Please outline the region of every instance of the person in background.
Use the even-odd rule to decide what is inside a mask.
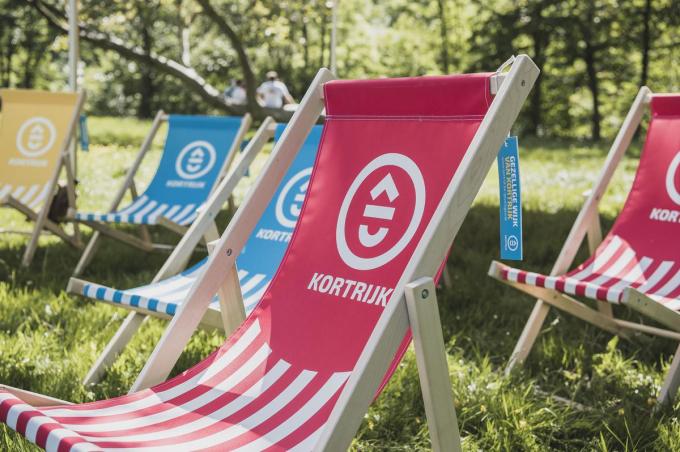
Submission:
[[[224,94],[225,100],[228,105],[246,105],[247,99],[246,91],[243,85],[243,81],[239,79],[234,81],[233,81],[231,86],[226,90]]]
[[[257,91],[258,98],[264,107],[278,109],[283,108],[284,103],[294,104],[295,102],[284,83],[278,79],[278,74],[274,71],[270,71],[266,73],[267,80],[261,84]]]

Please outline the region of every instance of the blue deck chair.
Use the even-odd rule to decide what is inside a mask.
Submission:
[[[146,227],[152,225],[160,225],[181,235],[197,216],[197,209],[201,207],[225,173],[237,153],[251,122],[250,116],[236,117],[165,115],[161,110],[155,118],[151,130],[117,194],[111,207],[107,213],[69,212],[69,219],[91,226],[95,231],[73,274],[80,275],[93,256],[101,233],[146,251],[157,249],[167,249],[168,245],[154,244],[151,240]],[[134,182],[134,177],[163,120],[168,121],[168,131],[162,156],[155,175],[144,192],[138,195]],[[111,227],[107,224],[125,224],[141,226],[141,238]],[[131,192],[133,198],[130,204],[121,208],[119,206],[127,190]]]
[[[287,172],[270,203],[253,231],[237,261],[238,275],[244,303],[244,314],[250,313],[260,300],[273,277],[286,250],[298,217],[311,174],[322,132],[322,125],[313,128]],[[120,290],[74,278],[70,280],[68,288],[69,292],[135,310],[139,319],[149,315],[164,318],[172,317],[188,294],[194,281],[201,275],[206,258],[195,265],[179,274],[150,284],[127,290]],[[124,346],[129,340],[142,321],[131,322],[125,321],[100,358],[91,369],[85,380],[86,384],[94,383]],[[202,322],[203,326],[210,328],[230,329],[239,324],[228,326],[220,310],[219,296],[215,296]],[[276,126],[275,139],[279,138],[285,128],[285,123]]]

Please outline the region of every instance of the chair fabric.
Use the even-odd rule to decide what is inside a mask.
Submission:
[[[651,102],[651,119],[634,183],[622,210],[608,235],[590,258],[573,270],[563,275],[549,276],[517,269],[502,265],[500,275],[505,280],[552,289],[565,293],[613,303],[620,303],[625,288],[632,287],[671,309],[680,311],[680,240],[676,240],[680,232],[680,95],[655,95]]]
[[[78,93],[57,93],[29,90],[0,90],[3,106],[3,111],[0,127],[0,201],[9,195],[36,212],[49,194],[51,180],[61,157],[60,153],[78,100]]]
[[[170,115],[168,119],[168,130],[163,153],[155,175],[145,191],[128,205],[111,213],[96,213],[76,212],[75,219],[83,221],[154,225],[161,216],[173,222],[183,226],[191,224],[198,214],[197,209],[206,201],[224,168],[231,145],[238,133],[243,118],[233,117]]]
[[[327,115],[322,140],[299,221],[281,265],[258,306],[230,338],[217,351],[197,366],[158,386],[127,396],[82,405],[34,408],[8,393],[0,393],[0,420],[48,450],[131,449],[166,450],[170,447],[185,450],[311,450],[319,437],[339,395],[414,252],[422,244],[423,235],[491,102],[488,73],[471,75],[356,81],[335,81],[324,84]]]
[[[250,313],[261,298],[272,279],[282,259],[293,232],[308,185],[321,136],[323,127],[319,125],[313,128],[283,179],[274,197],[255,228],[237,261],[238,272],[246,313]],[[178,307],[186,298],[192,285],[200,276],[206,260],[202,261],[180,274],[155,283],[127,290],[119,290],[92,283],[86,283],[82,288],[82,295],[92,298],[169,315],[174,315]],[[285,128],[285,124],[279,124],[276,129],[275,140],[279,139]],[[211,305],[212,309],[219,310],[219,301],[216,296]]]

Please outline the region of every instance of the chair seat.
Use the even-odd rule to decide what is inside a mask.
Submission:
[[[521,270],[500,264],[499,278],[509,281],[555,290],[562,293],[620,304],[625,288],[632,287],[667,307],[676,311],[680,310],[680,262],[667,260],[663,261],[640,255],[627,242],[617,235],[611,235],[603,242],[592,257],[574,270],[563,275],[549,276],[538,273]]]
[[[193,284],[199,277],[204,267],[205,259],[189,269],[177,275],[161,281],[125,290],[114,289],[103,285],[87,282],[79,289],[79,294],[95,299],[140,309],[153,313],[165,314],[171,316],[175,314],[178,307],[186,298]],[[259,301],[269,285],[271,278],[264,274],[253,273],[241,268],[238,273],[246,314],[250,313]],[[211,304],[211,309],[219,311],[219,301],[216,295]]]
[[[4,184],[0,181],[0,201],[5,202],[10,196],[31,209],[36,210],[45,200],[49,191],[49,184],[34,184],[27,187],[22,185],[15,186],[8,184]]]
[[[229,348],[223,347],[195,368],[154,388],[118,398],[75,406],[59,406],[35,409],[9,393],[0,392],[0,417],[4,417],[10,427],[26,435],[28,439],[49,450],[68,450],[79,451],[115,448],[153,448],[148,450],[165,450],[169,447],[191,450],[210,448],[217,450],[289,450],[308,451],[316,441],[350,372],[325,373],[299,368],[277,355],[267,342],[259,323],[255,320]]]
[[[196,218],[198,205],[194,203],[186,204],[172,204],[153,199],[143,194],[126,207],[116,211],[108,213],[92,213],[76,212],[75,219],[82,221],[115,223],[120,224],[136,224],[153,225],[157,224],[160,217],[164,217],[173,222],[183,226],[188,225]]]

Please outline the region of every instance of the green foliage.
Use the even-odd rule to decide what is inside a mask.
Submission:
[[[567,315],[553,311],[524,369],[505,377],[502,371],[531,309],[532,299],[487,277],[486,270],[498,252],[498,224],[497,175],[491,170],[456,240],[449,263],[453,279],[453,289],[439,291],[439,304],[458,419],[465,451],[492,450],[603,450],[677,450],[680,446],[680,400],[668,409],[653,412],[655,398],[676,346],[672,341],[638,336],[632,341],[620,341]],[[44,237],[30,269],[19,268],[20,257],[27,240],[23,235],[3,234],[0,238],[0,382],[80,403],[125,394],[137,375],[167,323],[158,319],[147,322],[99,384],[84,388],[79,382],[124,318],[126,311],[64,293],[65,284],[80,254],[52,237]],[[581,193],[593,183],[604,157],[604,149],[575,142],[531,139],[521,141],[522,180],[524,191],[525,260],[520,266],[541,271],[548,271],[582,203]],[[371,407],[351,447],[358,451],[394,451],[429,450],[430,446],[414,356],[410,349],[386,388]],[[149,122],[94,117],[90,119],[93,147],[89,153],[79,153],[80,176],[79,203],[85,209],[105,209],[112,195],[110,188],[117,186],[149,127]],[[162,263],[164,255],[146,255],[105,239],[85,278],[118,287],[131,287],[149,281]],[[602,205],[604,228],[610,227],[632,180],[639,143],[625,159]],[[214,350],[224,339],[218,332],[196,332],[172,373],[184,371]],[[37,449],[5,427],[0,425],[0,450],[25,451]],[[143,165],[139,186],[143,188],[151,176],[160,153],[156,145]],[[17,214],[3,209],[0,219],[5,228],[27,230],[28,226]],[[177,237],[152,229],[155,239],[172,243]],[[616,314],[632,322],[640,319],[633,312],[618,308]],[[265,158],[257,158],[252,173],[256,175]],[[237,198],[242,199],[249,180],[240,186]],[[226,224],[226,217],[219,217],[220,229]]]
[[[492,71],[512,54],[528,53],[543,70],[516,128],[525,134],[569,138],[608,138],[617,130],[629,104],[640,84],[647,84],[656,92],[680,90],[680,40],[680,4],[672,0],[494,0],[490,1],[426,0],[416,2],[405,0],[339,0],[338,5],[337,73],[341,78],[390,77],[472,71]],[[232,42],[217,28],[214,16],[206,13],[196,0],[119,0],[113,1],[81,0],[80,20],[90,29],[108,34],[145,55],[158,55],[183,66],[203,81],[221,90],[244,74]],[[330,65],[331,1],[209,0],[216,13],[228,22],[248,57],[257,81],[261,81],[268,70],[277,70],[298,100],[319,67]],[[216,112],[182,82],[159,68],[123,58],[114,51],[82,41],[83,82],[89,93],[88,109],[92,114],[151,116],[156,109],[186,113]],[[41,1],[63,15],[66,0],[0,0],[0,86],[32,86],[55,89],[64,87],[67,43],[64,35],[58,35],[32,4]]]

